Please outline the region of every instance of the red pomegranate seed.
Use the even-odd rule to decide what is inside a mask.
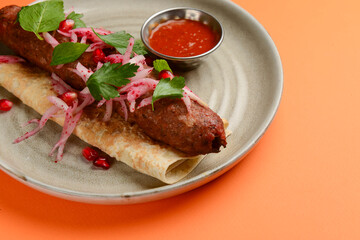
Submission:
[[[67,92],[66,92],[58,96],[59,98],[65,102],[68,106],[72,106],[74,100],[76,100],[78,96],[76,92],[69,91]]]
[[[93,61],[96,63],[100,62],[104,62],[106,58],[106,57],[103,51],[102,50],[102,49],[97,48],[93,53]]]
[[[3,111],[8,111],[12,108],[13,104],[10,100],[5,99],[1,99],[0,102],[0,110]]]
[[[67,20],[62,20],[64,21],[60,22],[59,26],[59,30],[65,32],[69,32],[72,28],[73,30],[74,24],[74,20],[70,19],[65,19]]]
[[[93,162],[93,166],[94,165],[98,167],[102,167],[104,169],[109,169],[110,167],[110,162],[108,161],[109,160],[103,157],[99,157]]]
[[[159,74],[159,79],[163,79],[168,78],[172,79],[174,76],[169,70],[162,70]]]
[[[147,65],[152,67],[153,66],[153,62],[154,60],[151,56],[147,55],[145,55],[145,61]]]
[[[98,158],[98,152],[92,148],[91,147],[87,147],[82,150],[82,154],[86,160],[91,161],[93,161]]]

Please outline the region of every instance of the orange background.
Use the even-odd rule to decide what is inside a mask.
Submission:
[[[282,101],[275,119],[257,147],[239,164],[229,172],[216,180],[200,188],[176,197],[149,203],[125,206],[105,206],[76,203],[43,194],[20,183],[0,171],[0,239],[44,239],[51,236],[51,240],[80,238],[93,239],[261,239],[360,239],[360,147],[359,143],[360,123],[360,29],[360,2],[356,0],[235,0],[259,21],[268,31],[278,47],[283,63],[285,84]],[[24,6],[33,0],[0,1],[0,7],[14,3]]]

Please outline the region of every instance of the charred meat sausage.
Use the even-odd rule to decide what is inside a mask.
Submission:
[[[192,100],[191,110],[189,112],[181,99],[161,99],[155,103],[155,111],[153,111],[150,105],[137,109],[129,115],[129,121],[137,123],[142,130],[150,137],[154,139],[165,143],[181,151],[191,155],[205,154],[213,152],[219,152],[219,148],[226,145],[226,139],[223,121],[218,115],[209,108],[203,106]],[[81,90],[86,87],[84,81],[72,71],[78,62],[91,69],[95,69],[96,65],[92,58],[92,53],[85,53],[75,62],[66,64],[62,67],[50,66],[53,48],[46,42],[38,39],[32,32],[28,32],[22,29],[20,25],[16,21],[17,14],[21,8],[17,6],[9,6],[0,10],[0,41],[20,55],[41,68],[49,72],[53,72],[74,88]],[[54,31],[52,34],[60,43],[69,41],[69,38],[63,36]]]
[[[71,69],[75,68],[78,62],[81,62],[86,68],[96,69],[96,64],[92,59],[92,53],[85,53],[75,62],[65,64],[61,68],[57,68],[57,66],[50,66],[52,56],[53,48],[52,46],[44,41],[37,38],[34,33],[23,30],[19,24],[20,23],[16,23],[15,24],[18,12],[22,9],[18,6],[12,5],[0,9],[0,41],[6,45],[16,53],[39,67],[49,72],[53,72],[66,81],[74,88],[81,91],[85,86],[86,88],[84,81],[76,74]],[[70,39],[54,31],[52,34],[59,43],[71,41]]]
[[[151,105],[146,106],[138,109],[129,115],[129,121],[134,121],[142,128],[145,133],[154,139],[163,142],[165,142],[175,148],[192,155],[203,154],[211,152],[218,152],[221,146],[226,146],[226,139],[223,122],[221,118],[217,114],[207,107],[200,105],[196,102],[192,101],[191,109],[189,113],[184,103],[181,99],[160,99],[154,103],[154,107],[155,111],[153,111]]]

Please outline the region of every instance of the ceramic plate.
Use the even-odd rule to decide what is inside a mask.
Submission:
[[[124,204],[142,202],[174,196],[202,185],[221,175],[237,163],[252,149],[266,130],[275,115],[281,97],[283,81],[281,61],[275,45],[265,30],[250,14],[230,1],[224,0],[154,0],[150,1],[138,0],[127,1],[123,0],[86,0],[76,1],[65,1],[65,9],[72,7],[77,11],[85,14],[84,20],[88,26],[102,27],[115,31],[126,30],[137,38],[144,21],[153,14],[167,8],[186,6],[204,10],[212,14],[222,23],[225,30],[225,39],[219,49],[208,57],[200,67],[184,74],[188,86],[205,101],[222,117],[228,119],[232,133],[228,140],[228,147],[217,154],[210,154],[199,164],[197,168],[184,179],[174,185],[166,185],[155,179],[136,172],[121,162],[117,162],[107,171],[94,169],[80,157],[81,149],[88,145],[72,135],[68,142],[64,159],[56,164],[53,158],[48,157],[48,153],[59,137],[62,129],[51,121],[41,133],[19,144],[11,144],[12,140],[23,134],[25,130],[18,126],[32,118],[39,118],[38,114],[24,105],[11,94],[0,87],[0,98],[8,98],[16,104],[10,112],[0,113],[1,130],[0,141],[0,166],[5,172],[24,183],[41,191],[57,196],[76,201],[107,204]],[[1,54],[6,53],[2,47]]]

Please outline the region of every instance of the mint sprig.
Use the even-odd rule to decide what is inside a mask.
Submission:
[[[95,32],[93,28],[93,32],[103,41],[107,44],[112,46],[116,48],[116,49],[120,54],[124,54],[125,53],[129,43],[130,38],[134,38],[131,34],[127,33],[124,31],[117,32],[106,35],[101,35]],[[134,52],[139,55],[143,55],[147,53],[145,46],[142,44],[141,40],[136,40],[133,47],[133,52]]]
[[[134,77],[137,70],[140,67],[136,65],[128,63],[122,66],[121,63],[111,64],[107,61],[101,68],[91,75],[86,84],[95,100],[99,101],[103,98],[107,100],[120,96],[118,91],[116,87],[120,87],[126,85],[131,81],[128,78]]]
[[[18,20],[21,26],[24,30],[32,32],[41,40],[44,40],[38,33],[52,31],[58,29],[60,22],[64,20],[65,18],[64,12],[63,1],[57,0],[47,1],[38,3],[33,5],[23,7],[18,14]]]
[[[166,60],[162,59],[157,59],[153,61],[153,66],[156,71],[160,73],[163,70],[167,70],[171,72],[172,72],[172,71]]]
[[[155,89],[153,94],[152,101],[152,108],[154,111],[154,102],[160,99],[165,98],[182,98],[183,96],[183,89],[185,86],[185,79],[182,77],[175,76],[171,81],[169,78],[163,79],[160,80]]]
[[[78,59],[85,51],[89,46],[88,44],[77,43],[69,42],[65,42],[58,45],[54,48],[52,56],[52,60],[50,64],[51,66],[63,64],[72,62]]]
[[[80,19],[85,15],[77,13],[76,14],[73,10],[67,17],[67,19],[72,19],[74,22],[74,26],[75,30],[77,28],[86,28],[86,24]]]
[[[134,44],[133,48],[133,52],[134,52],[139,55],[143,55],[148,54],[148,52],[145,46],[142,41],[143,40],[137,39]]]

